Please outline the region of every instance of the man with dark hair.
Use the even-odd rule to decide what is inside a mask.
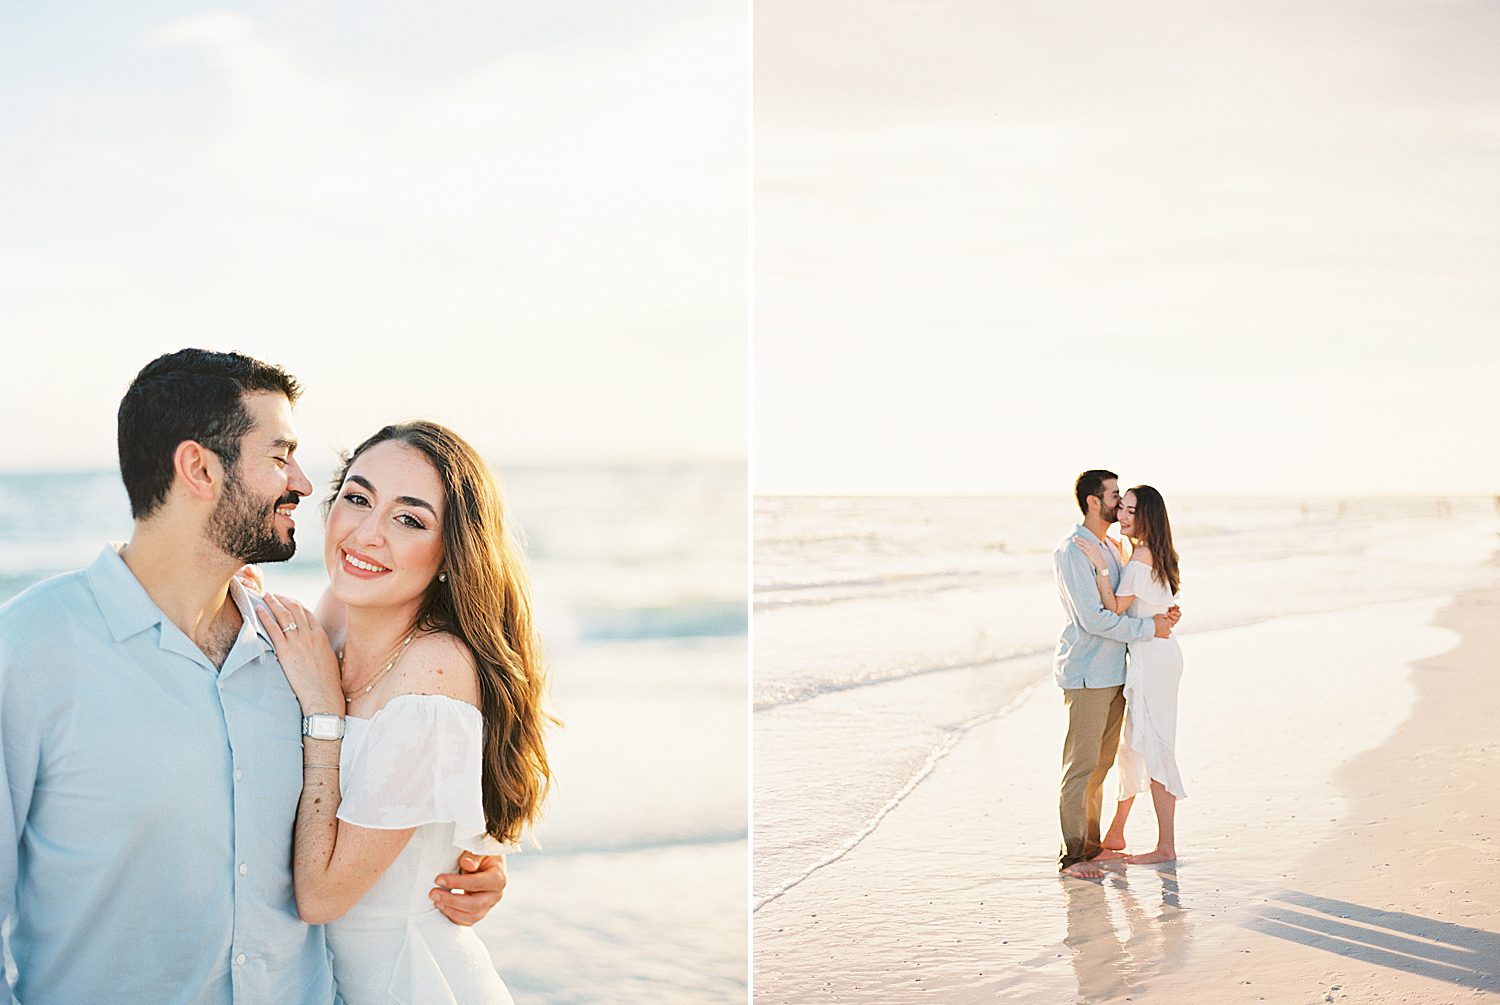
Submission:
[[[293,407],[302,393],[299,383],[281,368],[240,354],[186,349],[154,359],[138,373],[121,400],[117,415],[117,440],[120,469],[135,520],[147,519],[165,501],[175,476],[174,455],[178,444],[191,440],[214,452],[228,472],[237,467],[242,438],[254,425],[244,397],[259,392],[282,395]]]
[[[331,1003],[337,999],[322,928],[301,923],[292,895],[291,835],[302,782],[301,710],[236,572],[248,562],[286,561],[295,551],[293,510],[313,488],[297,461],[292,407],[301,389],[285,371],[242,355],[189,349],[161,357],[140,370],[119,406],[119,462],[136,523],[125,547],[107,546],[90,568],[41,582],[0,608],[0,768],[8,784],[0,797],[0,949],[15,962],[14,976],[0,970],[0,1005],[97,1002],[208,1003]],[[480,859],[462,894],[432,891],[440,909],[458,923],[471,924],[496,904],[505,881],[500,861]]]
[[[1086,534],[1094,536],[1105,554],[1112,585],[1118,586],[1123,566],[1117,544],[1106,534],[1117,515],[1120,498],[1116,473],[1096,468],[1082,473],[1075,482],[1075,496],[1085,520],[1065,537],[1053,553],[1055,582],[1068,620],[1061,633],[1054,659],[1055,679],[1062,690],[1069,723],[1064,746],[1059,808],[1063,840],[1058,861],[1063,874],[1083,878],[1098,878],[1104,873],[1092,860],[1116,854],[1103,851],[1100,835],[1103,783],[1116,755],[1125,708],[1124,687],[1128,642],[1149,637],[1167,637],[1181,614],[1174,606],[1169,613],[1146,619],[1121,616],[1106,608],[1100,599],[1093,564],[1072,539]]]

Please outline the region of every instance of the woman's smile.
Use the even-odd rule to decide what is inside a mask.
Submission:
[[[359,578],[374,578],[387,574],[391,571],[389,567],[384,566],[365,555],[346,549],[341,549],[342,565],[344,571]]]

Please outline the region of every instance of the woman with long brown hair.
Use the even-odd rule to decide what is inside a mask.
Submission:
[[[1116,763],[1120,781],[1116,814],[1102,843],[1105,849],[1124,850],[1124,827],[1136,795],[1149,787],[1158,823],[1158,843],[1152,852],[1125,858],[1131,863],[1157,863],[1175,860],[1175,810],[1177,800],[1186,796],[1175,758],[1177,701],[1183,663],[1176,636],[1138,640],[1129,644],[1125,686],[1126,716]],[[1176,603],[1180,582],[1178,560],[1162,494],[1147,484],[1127,490],[1119,505],[1118,520],[1122,536],[1133,544],[1117,590],[1111,588],[1109,575],[1095,576],[1104,606],[1116,613],[1145,618],[1165,612]],[[1107,569],[1106,560],[1096,543],[1080,538],[1073,540],[1088,555],[1096,570]]]
[[[354,449],[335,478],[335,491],[326,504],[325,562],[331,581],[318,617],[290,599],[269,595],[263,620],[305,716],[330,720],[304,741],[304,783],[296,822],[293,872],[297,904],[305,921],[326,924],[340,996],[347,1005],[370,1002],[511,1003],[483,945],[470,929],[448,923],[427,900],[433,876],[448,869],[456,849],[491,855],[514,845],[537,817],[552,778],[542,736],[551,719],[543,708],[545,681],[521,550],[508,527],[495,479],[478,453],[455,433],[433,422],[386,426]]]

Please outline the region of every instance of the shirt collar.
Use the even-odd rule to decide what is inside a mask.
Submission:
[[[96,601],[117,643],[165,621],[165,616],[121,558],[119,551],[124,545],[110,542],[85,572]]]
[[[124,544],[110,542],[87,569],[86,574],[96,600],[116,642],[121,642],[149,628],[164,624],[168,620],[126,564],[119,553]],[[254,610],[256,602],[238,580],[231,580],[228,594],[240,612],[245,624],[250,626],[263,652],[274,650],[271,641]]]
[[[230,580],[229,594],[239,610],[244,623],[234,645],[231,649],[220,672],[221,679],[227,677],[242,666],[260,659],[267,654],[274,654],[274,648],[255,610],[257,603],[263,605],[265,601],[251,595],[237,580]]]
[[[256,612],[257,607],[264,607],[266,602],[258,595],[252,595],[238,579],[232,579],[229,585],[229,595],[238,608],[246,624],[252,626],[255,634],[262,644],[263,650],[275,650],[272,642]]]

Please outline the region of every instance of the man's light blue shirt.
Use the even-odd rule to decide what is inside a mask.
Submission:
[[[302,782],[299,707],[243,589],[230,586],[245,623],[220,670],[159,609],[111,546],[88,569],[47,580],[0,607],[0,767],[9,786],[0,805],[0,918],[15,977],[0,976],[0,1004],[43,1005],[114,1002],[192,1005],[335,1002],[335,989],[323,929],[300,921],[293,897],[290,841]]]
[[[1104,607],[1100,597],[1094,568],[1088,556],[1071,541],[1076,536],[1091,538],[1099,542],[1109,568],[1112,588],[1118,587],[1122,570],[1120,558],[1113,544],[1102,540],[1081,524],[1060,543],[1053,555],[1055,580],[1068,620],[1061,633],[1054,659],[1055,682],[1064,689],[1114,687],[1125,683],[1127,646],[1129,642],[1154,636],[1154,620],[1120,616]]]

